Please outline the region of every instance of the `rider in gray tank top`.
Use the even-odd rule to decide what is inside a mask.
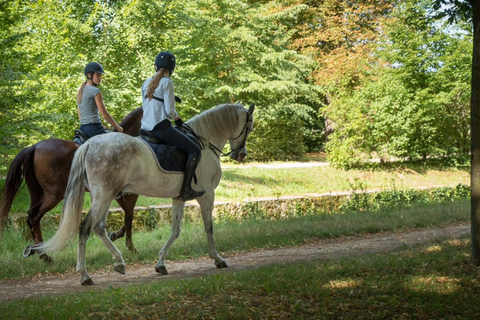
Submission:
[[[119,132],[123,132],[123,128],[117,124],[117,123],[106,109],[101,91],[96,87],[101,83],[103,74],[105,73],[103,68],[98,62],[92,62],[86,65],[84,72],[87,79],[80,88],[77,94],[77,109],[81,124],[80,129],[82,132],[90,138],[96,135],[106,133],[105,129],[102,125],[100,115]]]
[[[81,101],[78,107],[80,115],[80,124],[84,125],[92,123],[101,123],[101,121],[97,106],[95,100],[95,96],[101,92],[97,87],[91,86],[85,86],[83,92]]]

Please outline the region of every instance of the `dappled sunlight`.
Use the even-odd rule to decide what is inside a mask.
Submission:
[[[441,295],[451,294],[461,289],[460,283],[460,279],[445,276],[431,275],[426,275],[422,276],[414,276],[409,279],[406,284],[406,288],[415,291],[419,292],[432,293],[443,294]]]
[[[358,288],[361,284],[361,282],[351,279],[339,279],[337,280],[331,280],[327,283],[323,285],[324,290],[325,289],[341,289],[339,290]]]
[[[452,247],[462,248],[470,244],[470,239],[451,239],[453,240],[449,240],[445,241],[445,243]]]
[[[432,253],[441,252],[443,248],[441,248],[443,247],[437,244],[433,244],[435,245],[430,246],[425,249],[425,253]]]

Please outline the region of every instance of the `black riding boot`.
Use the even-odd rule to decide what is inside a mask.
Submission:
[[[192,181],[198,162],[198,158],[194,156],[188,156],[185,168],[183,184],[181,190],[180,196],[176,198],[185,201],[191,200],[201,196],[205,194],[205,190],[199,191],[194,190],[191,186]]]

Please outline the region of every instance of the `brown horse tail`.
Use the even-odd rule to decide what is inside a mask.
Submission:
[[[85,188],[87,184],[87,180],[85,164],[85,159],[88,149],[88,144],[83,144],[76,152],[72,164],[65,194],[65,198],[62,211],[62,214],[59,226],[54,236],[44,243],[34,245],[32,248],[38,253],[42,253],[46,252],[50,253],[59,251],[65,247],[72,236],[77,235],[79,231],[80,222],[82,217],[83,204],[84,202]]]
[[[14,199],[20,188],[25,177],[29,177],[32,182],[38,184],[33,173],[33,159],[35,151],[35,146],[31,146],[20,151],[20,152],[11,163],[7,173],[4,191],[0,206],[0,237],[2,236],[8,220],[8,216]]]

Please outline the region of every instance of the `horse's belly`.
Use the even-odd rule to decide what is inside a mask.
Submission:
[[[121,191],[125,193],[133,193],[149,197],[168,198],[177,197],[183,182],[183,173],[169,173],[158,168],[156,160],[152,154],[144,157],[141,162],[135,162],[135,169],[131,174],[125,186]]]

